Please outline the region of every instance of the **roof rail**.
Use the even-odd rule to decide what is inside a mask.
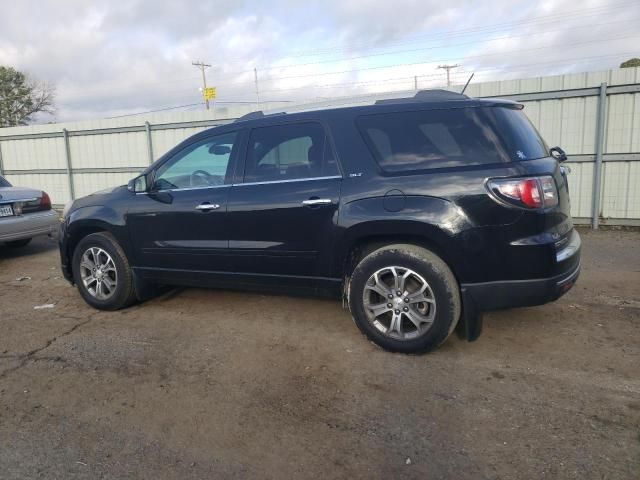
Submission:
[[[259,110],[261,111],[257,111],[251,112],[240,117],[235,120],[234,123],[242,121],[253,120],[263,118],[269,116],[285,115],[286,113],[287,112],[282,112],[270,113],[265,115],[263,111]]]
[[[396,104],[422,102],[434,102],[457,101],[469,99],[466,95],[442,89],[435,89],[431,90],[423,90],[419,91],[412,96],[397,98],[380,99],[376,100],[374,95],[368,95],[363,99],[344,97],[349,105],[337,105],[334,103],[335,99],[328,104],[304,104],[293,106],[292,111],[269,112],[265,114],[263,111],[255,111],[244,115],[235,120],[234,123],[239,122],[260,119],[267,117],[283,115],[290,113],[298,113],[335,108],[346,108],[352,106]]]
[[[454,101],[464,100],[469,98],[468,96],[458,93],[442,89],[434,89],[432,90],[422,90],[417,92],[413,97],[409,97],[390,99],[377,100],[375,103],[377,105],[403,103],[412,103],[418,101],[431,102]]]

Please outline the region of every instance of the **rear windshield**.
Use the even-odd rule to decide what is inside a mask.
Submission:
[[[0,176],[0,187],[10,187],[11,185],[4,177]]]
[[[512,162],[540,158],[548,156],[548,148],[526,116],[521,110],[505,107],[469,107],[463,108],[387,113],[363,116],[357,119],[357,124],[374,156],[383,170],[389,172],[453,167]]]

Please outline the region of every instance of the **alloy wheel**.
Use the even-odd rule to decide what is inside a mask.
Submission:
[[[80,267],[80,273],[83,284],[90,295],[100,300],[107,300],[115,293],[117,285],[117,270],[114,262],[111,256],[104,250],[98,247],[91,247],[84,252],[81,258]]]
[[[378,270],[370,276],[365,285],[363,293],[363,304],[369,322],[383,334],[396,340],[410,340],[424,335],[431,327],[435,318],[436,302],[432,289],[424,278],[416,272],[408,268],[397,266],[389,266]]]

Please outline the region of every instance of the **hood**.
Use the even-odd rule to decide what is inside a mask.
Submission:
[[[126,188],[126,185],[122,185],[120,186],[112,187],[91,193],[91,194],[88,196],[109,194],[121,189]]]
[[[90,206],[103,205],[112,199],[129,193],[126,186],[115,187],[106,189],[75,199],[69,206],[70,211],[76,210],[76,209]]]
[[[42,191],[36,189],[21,187],[0,187],[0,204],[5,203],[12,203],[18,201],[37,199],[42,196]]]

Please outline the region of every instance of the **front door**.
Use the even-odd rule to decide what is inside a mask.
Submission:
[[[340,196],[341,178],[332,147],[322,125],[314,122],[256,128],[252,130],[247,147],[243,181],[230,190],[228,208],[229,246],[236,272],[273,275],[325,277],[330,275]]]
[[[229,271],[231,267],[228,255],[228,227],[226,215],[232,166],[240,145],[238,132],[232,132],[205,138],[189,143],[157,168],[153,174],[153,183],[148,193],[137,194],[128,213],[128,223],[136,260],[136,269],[153,270],[155,275],[165,277],[174,274],[179,277],[194,271],[208,272]]]

